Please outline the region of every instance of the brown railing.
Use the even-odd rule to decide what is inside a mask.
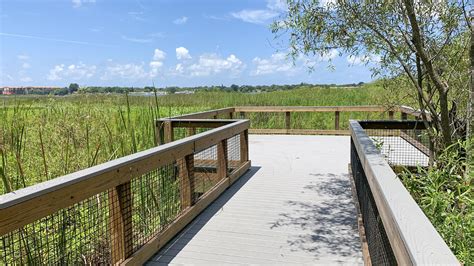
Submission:
[[[420,119],[422,113],[409,107],[403,106],[386,107],[382,106],[242,106],[236,107],[226,108],[173,117],[170,119],[233,119],[231,118],[249,119],[251,123],[249,133],[254,134],[288,134],[333,135],[350,135],[348,119],[369,120],[375,120],[387,119],[392,120],[396,118],[395,114],[400,113],[400,120],[415,119]],[[169,123],[165,119],[157,122],[157,128],[161,134],[156,134],[161,138],[161,142],[166,142],[163,138],[163,134],[170,133]],[[333,119],[329,114],[333,113]],[[330,124],[334,126],[327,126]]]
[[[459,265],[457,259],[399,179],[394,171],[393,167],[401,166],[405,167],[426,166],[429,158],[425,153],[429,148],[423,138],[424,123],[417,121],[350,121],[351,141],[351,171],[355,185],[358,206],[360,209],[363,226],[362,235],[367,246],[365,250],[373,265]]]
[[[216,124],[212,122],[213,128],[201,133],[61,177],[20,190],[0,196],[0,264],[138,264],[144,262],[180,231],[250,167],[247,136],[249,120],[232,120]],[[193,121],[189,123],[209,123],[205,121]]]

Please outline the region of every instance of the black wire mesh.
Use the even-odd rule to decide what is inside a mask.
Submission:
[[[396,265],[396,259],[394,255],[374,199],[364,171],[355,147],[353,142],[351,139],[351,168],[361,212],[368,246],[371,261],[373,265]]]
[[[227,159],[228,157],[227,171],[229,175],[241,165],[240,144],[240,135],[235,135],[227,140]]]
[[[396,170],[401,167],[414,169],[418,166],[425,167],[429,166],[430,156],[430,141],[426,130],[418,129],[365,129],[367,135],[371,137],[375,145],[390,165]]]
[[[80,264],[104,264],[110,262],[109,231],[109,206],[108,193],[104,192],[87,199],[68,208],[57,212],[0,237],[0,264],[7,265],[27,265],[52,264],[57,265]]]

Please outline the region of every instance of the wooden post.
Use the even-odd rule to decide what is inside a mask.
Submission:
[[[177,160],[179,172],[180,188],[181,209],[183,210],[194,205],[195,201],[194,196],[195,186],[194,181],[194,154],[189,154],[183,159]]]
[[[286,129],[289,130],[291,126],[291,116],[290,112],[286,112],[285,119]]]
[[[245,112],[240,112],[240,117],[241,119],[245,119]]]
[[[403,112],[401,112],[401,120],[407,120],[407,113]]]
[[[394,112],[393,111],[389,111],[388,113],[389,117],[389,120],[394,120]]]
[[[196,128],[192,127],[188,128],[187,127],[187,132],[188,136],[191,136],[196,134]]]
[[[339,121],[340,123],[340,113],[339,111],[335,111],[335,130],[339,130],[340,128]]]
[[[233,119],[233,112],[230,112],[229,115],[229,119]]]
[[[213,119],[217,119],[218,117],[219,116],[215,115],[214,114]]]
[[[246,130],[240,133],[240,159],[241,163],[247,162],[249,159],[248,140],[248,130]]]
[[[217,170],[218,178],[219,180],[223,179],[227,177],[227,168],[228,164],[227,151],[227,140],[223,140],[218,143],[217,148],[217,162],[218,160],[217,166]]]
[[[165,121],[164,124],[164,143],[168,143],[173,141],[174,137],[173,131],[172,121]]]
[[[156,145],[160,145],[164,144],[164,123],[161,121],[156,121],[155,129]]]
[[[113,188],[109,189],[108,195],[109,201],[109,214],[110,236],[111,259],[113,264],[117,264],[123,261],[132,255],[133,251],[132,234],[132,204],[131,185],[130,181]]]

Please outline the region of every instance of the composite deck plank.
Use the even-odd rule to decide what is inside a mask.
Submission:
[[[249,135],[252,168],[212,204],[177,236],[148,262],[149,265],[174,264],[199,264],[203,265],[216,264],[363,264],[355,206],[352,200],[351,188],[348,172],[350,137],[326,136]]]

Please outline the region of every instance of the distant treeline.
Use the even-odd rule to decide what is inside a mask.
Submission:
[[[304,83],[289,85],[241,85],[241,86],[233,84],[229,86],[207,86],[185,87],[180,87],[174,86],[161,88],[148,86],[146,87],[120,87],[116,86],[110,87],[94,86],[82,87],[77,91],[80,93],[119,93],[142,92],[154,92],[155,90],[159,92],[164,92],[168,94],[172,94],[180,92],[194,92],[217,91],[238,92],[247,93],[268,92],[282,90],[289,90],[304,87],[323,87],[321,88],[330,87],[358,87],[364,85],[363,81],[358,83],[344,84],[335,85],[337,84],[312,84]]]

